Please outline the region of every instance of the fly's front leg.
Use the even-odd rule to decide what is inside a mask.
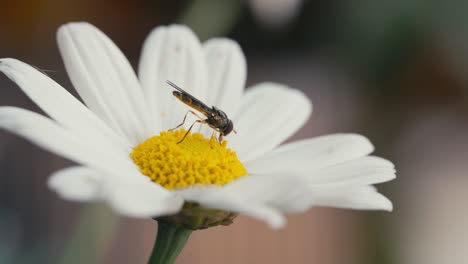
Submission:
[[[223,136],[224,136],[223,132],[219,129],[215,128],[213,128],[213,130],[219,133],[218,140],[219,143],[222,144]]]

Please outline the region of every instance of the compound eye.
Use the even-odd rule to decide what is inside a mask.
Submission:
[[[233,126],[233,122],[230,120],[229,120],[227,125],[223,128],[223,133],[224,135],[228,135],[233,129],[234,128]]]

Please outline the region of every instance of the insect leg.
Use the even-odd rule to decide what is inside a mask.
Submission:
[[[203,120],[196,120],[196,121],[192,123],[192,124],[188,130],[185,134],[183,138],[178,142],[176,143],[179,144],[186,138],[186,137],[193,127],[195,123],[205,123],[205,121]]]
[[[170,131],[174,130],[178,128],[184,124],[187,116],[190,111],[191,110],[187,111],[183,119],[182,123],[175,127],[171,129],[168,130]]]
[[[168,130],[170,131],[174,130],[182,126],[185,122],[187,116],[189,112],[196,116],[197,118],[202,119],[204,118],[200,118],[196,113],[191,110],[188,110],[183,119],[182,123],[175,127],[171,129]]]
[[[223,139],[224,133],[218,128],[214,127],[210,125],[210,126],[213,130],[212,138],[213,136],[217,131],[219,133],[218,140],[218,141],[221,145]],[[206,121],[202,123],[207,123]]]

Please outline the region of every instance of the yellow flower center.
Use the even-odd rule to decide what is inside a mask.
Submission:
[[[236,153],[230,149],[226,147],[227,143],[226,141],[219,143],[214,136],[209,139],[204,138],[201,133],[188,134],[182,142],[178,143],[187,132],[183,129],[176,131],[161,132],[160,135],[152,137],[135,147],[130,155],[133,160],[139,167],[141,172],[151,178],[151,180],[161,185],[167,189],[181,188],[193,185],[208,184],[223,185],[248,174],[243,165],[238,159]]]

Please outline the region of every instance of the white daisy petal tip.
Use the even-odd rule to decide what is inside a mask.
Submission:
[[[163,26],[159,26],[151,30],[151,31],[148,35],[143,45],[146,46],[151,46],[156,42],[158,41],[158,38],[162,38],[165,36],[161,35],[165,33],[170,33],[173,38],[178,38],[185,39],[186,37],[198,40],[198,38],[194,32],[188,27],[186,25],[178,24],[170,24],[172,25]]]
[[[90,22],[82,21],[71,21],[73,22],[68,22],[61,25],[59,27],[57,31],[59,34],[64,28],[68,27],[73,26],[86,26],[93,27],[95,26],[89,23]]]
[[[348,134],[342,134],[349,137],[354,141],[356,146],[360,146],[362,148],[367,149],[367,154],[373,153],[372,152],[376,149],[370,140],[370,139],[363,135],[359,134],[356,134],[350,133]]]
[[[14,65],[19,62],[18,60],[11,58],[0,58],[0,71],[13,81],[15,82],[15,76],[12,71],[12,65]]]
[[[9,64],[12,63],[14,63],[18,61],[17,59],[5,57],[6,58],[0,58],[0,67],[4,68],[5,67]]]
[[[187,26],[182,24],[172,24],[168,26],[167,27],[168,30],[177,32],[178,34],[182,34],[189,35],[193,37],[198,40],[198,39],[197,35],[193,32],[194,31]]]
[[[231,39],[227,38],[212,38],[203,43],[206,54],[207,63],[212,64],[218,64],[216,63],[222,60],[224,64],[233,64],[228,70],[242,71],[242,73],[238,72],[229,72],[229,74],[242,75],[242,79],[246,79],[246,59],[242,50],[241,46],[235,41]]]
[[[312,101],[302,90],[295,88],[289,86],[285,84],[272,82],[264,82],[257,85],[260,87],[268,87],[272,89],[278,89],[278,92],[281,91],[290,93],[291,99],[294,99],[297,104],[301,106],[302,110],[302,112],[306,113],[307,118],[310,116],[313,110],[313,106]]]
[[[350,209],[378,211],[383,211],[392,212],[393,210],[393,204],[388,198],[383,195],[379,193],[375,192],[374,194],[368,196],[366,200],[361,198],[361,200],[359,200],[355,201],[355,205],[349,207]]]
[[[52,190],[56,192],[60,197],[66,200],[79,201],[85,202],[99,199],[99,178],[97,174],[90,170],[84,167],[73,167],[60,170],[52,174],[49,178],[47,182],[47,186]]]
[[[262,219],[267,222],[272,229],[281,229],[285,227],[287,223],[287,221],[283,214],[275,213],[273,214],[272,214],[266,219]]]
[[[154,27],[148,35],[145,42],[144,41],[144,45],[149,44],[153,44],[153,41],[157,41],[156,38],[160,38],[164,37],[160,34],[164,32],[169,32],[175,37],[183,37],[181,38],[188,37],[193,38],[198,40],[198,38],[195,34],[190,28],[185,25],[181,24],[170,24],[172,25]]]
[[[343,196],[344,201],[347,201],[343,204],[345,208],[363,210],[380,210],[389,212],[393,211],[393,203],[387,197],[382,194],[378,192],[377,188],[374,186],[363,186],[358,188],[354,191],[351,190],[347,195],[347,197]]]
[[[367,159],[368,159],[374,163],[379,165],[375,165],[383,168],[387,168],[395,170],[395,166],[394,163],[387,159],[381,157],[375,156],[368,156]]]
[[[259,207],[253,210],[256,210],[254,211],[242,211],[238,213],[244,214],[268,224],[269,227],[276,230],[281,229],[285,227],[287,223],[287,221],[284,215],[280,213],[276,210],[264,207]]]
[[[92,24],[88,22],[84,21],[78,21],[74,22],[69,22],[62,25],[58,28],[56,35],[59,46],[59,48],[62,42],[63,44],[63,39],[67,37],[70,32],[70,31],[79,30],[94,30],[99,31],[99,29]]]
[[[239,44],[235,41],[231,39],[218,37],[219,38],[214,38],[207,40],[204,44],[205,47],[213,47],[216,51],[220,52],[224,52],[226,54],[233,52],[243,53],[241,48]]]
[[[389,203],[384,209],[384,210],[389,212],[393,212],[394,207],[393,209],[393,204],[389,199]]]
[[[382,198],[379,199],[380,201],[381,210],[388,211],[388,212],[392,212],[394,208],[393,205],[392,201],[383,195],[379,193],[378,195]]]
[[[18,85],[18,81],[26,71],[25,67],[31,67],[19,60],[12,58],[0,58],[0,71],[2,72],[10,79]]]

